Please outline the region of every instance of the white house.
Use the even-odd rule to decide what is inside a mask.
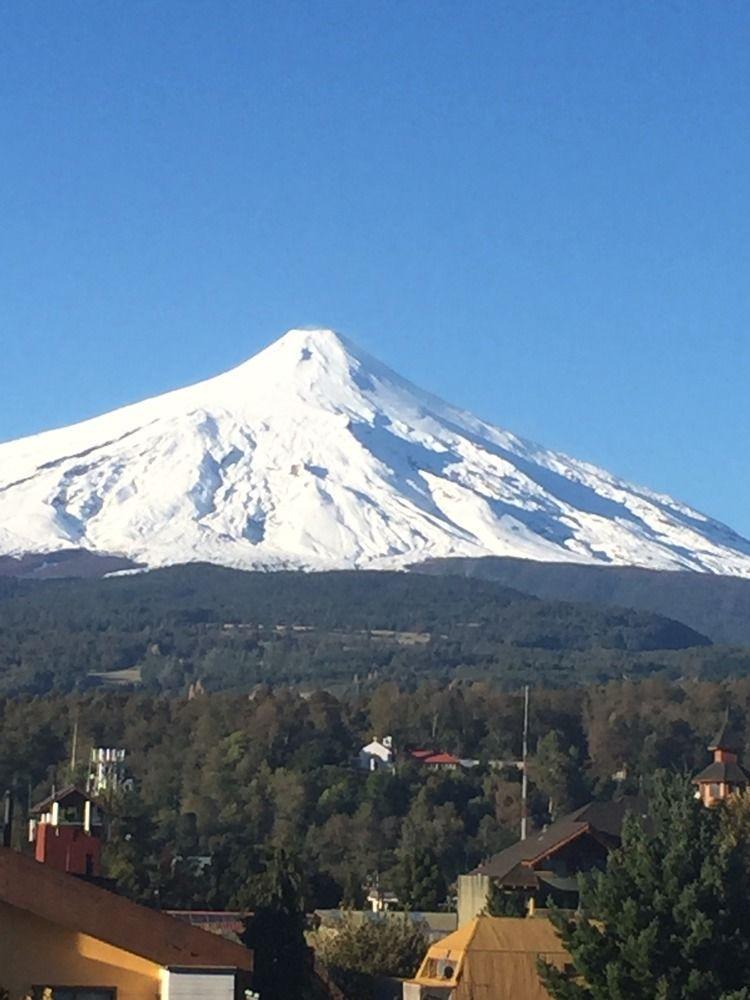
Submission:
[[[394,763],[394,753],[392,737],[387,735],[381,739],[375,738],[360,750],[357,760],[357,765],[360,769],[368,771],[389,770],[393,769]]]

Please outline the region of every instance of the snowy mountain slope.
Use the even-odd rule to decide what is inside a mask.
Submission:
[[[293,330],[249,361],[220,376],[71,426],[0,445],[0,555],[74,548],[124,555],[152,566],[199,560],[239,567],[398,567],[424,558],[445,556],[512,555],[531,559],[689,569],[750,577],[750,543],[723,525],[670,498],[624,482],[602,470],[524,441],[424,393],[332,331]]]

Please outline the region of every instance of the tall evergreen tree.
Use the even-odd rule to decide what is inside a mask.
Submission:
[[[486,915],[497,917],[520,917],[525,916],[528,908],[526,897],[523,891],[511,891],[502,889],[492,882],[487,897],[487,903],[485,909]]]
[[[284,850],[277,849],[272,855],[260,884],[259,905],[247,928],[246,943],[254,952],[253,986],[264,1000],[300,1000],[308,995],[311,978],[310,954],[304,936],[305,920],[303,898],[303,877],[298,867]]]
[[[446,889],[445,881],[442,875],[434,852],[428,848],[418,848],[412,851],[403,850],[395,872],[395,884],[400,902],[406,910],[435,911],[445,899]]]
[[[533,784],[547,797],[549,817],[553,821],[563,814],[586,802],[590,797],[590,791],[587,787],[584,775],[585,773],[577,754],[573,748],[565,748],[558,732],[551,729],[538,743],[535,753],[531,761],[530,771]]]
[[[724,809],[707,810],[695,801],[690,784],[684,779],[659,775],[651,789],[649,819],[627,818],[620,848],[610,854],[606,871],[595,876],[584,892],[581,918],[570,919],[559,913],[554,917],[564,944],[572,958],[572,968],[561,971],[544,964],[540,967],[543,980],[554,1000],[750,1000],[750,909],[747,904],[749,878],[738,843],[726,834]]]

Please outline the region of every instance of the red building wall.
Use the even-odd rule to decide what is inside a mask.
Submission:
[[[101,841],[77,826],[52,826],[41,822],[37,827],[35,839],[35,856],[37,861],[50,865],[59,870],[73,874],[99,876],[101,872]]]

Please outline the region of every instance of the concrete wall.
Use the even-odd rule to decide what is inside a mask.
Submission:
[[[457,894],[458,926],[460,927],[469,922],[485,910],[487,903],[487,898],[490,887],[490,878],[485,875],[462,875],[458,877]]]
[[[116,988],[118,1000],[156,1000],[160,995],[160,967],[137,956],[80,933],[66,930],[24,911],[0,902],[0,987],[9,990],[12,997],[23,997],[34,986],[92,986]]]

